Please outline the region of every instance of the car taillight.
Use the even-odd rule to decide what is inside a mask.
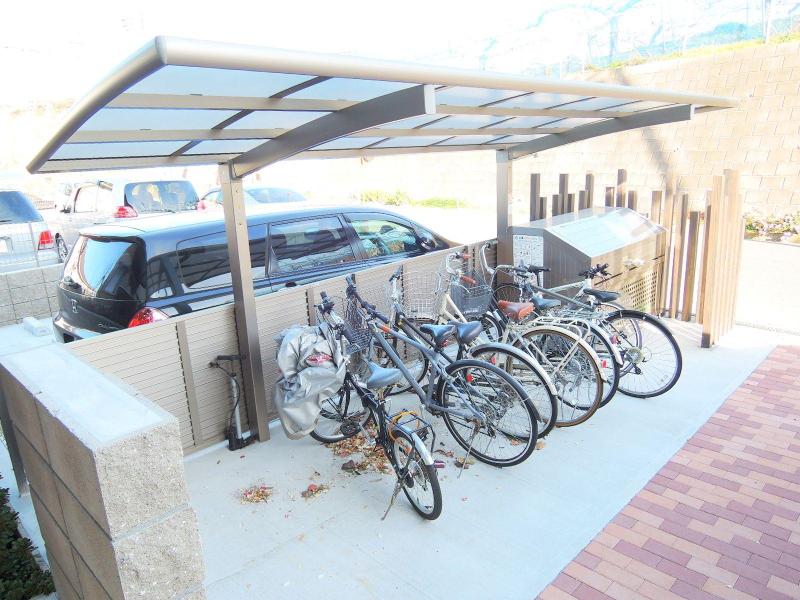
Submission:
[[[124,205],[116,208],[113,214],[113,218],[129,218],[138,217],[137,211],[131,206]]]
[[[144,307],[137,312],[131,319],[128,324],[128,328],[135,327],[152,323],[159,321],[165,320],[169,318],[165,313],[157,309],[149,307]]]
[[[45,230],[39,233],[38,250],[52,249],[54,246],[54,237],[50,230]]]

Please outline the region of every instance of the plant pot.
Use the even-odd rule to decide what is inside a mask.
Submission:
[[[768,241],[779,242],[782,240],[784,234],[781,232],[777,233],[769,233],[765,234],[766,237]]]
[[[749,240],[754,238],[758,236],[758,232],[754,231],[747,231],[747,229],[744,233],[744,239],[748,239]]]

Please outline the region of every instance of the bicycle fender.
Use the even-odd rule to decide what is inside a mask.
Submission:
[[[552,395],[559,396],[554,384],[550,378],[538,362],[531,359],[530,355],[522,350],[509,344],[491,342],[474,346],[468,349],[470,356],[475,352],[488,349],[501,349],[509,354],[511,354],[528,365],[540,376],[547,386]]]
[[[402,430],[408,437],[412,439],[415,448],[419,453],[425,465],[430,466],[434,464],[434,460],[429,449],[416,433],[413,432],[403,425],[393,425],[393,427]]]

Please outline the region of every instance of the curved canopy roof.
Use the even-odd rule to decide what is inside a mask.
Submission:
[[[732,98],[578,81],[565,81],[383,61],[335,55],[305,53],[242,45],[158,37],[129,58],[76,105],[64,124],[27,167],[33,173],[196,164],[230,163],[233,176],[240,177],[266,165],[290,157],[365,156],[417,152],[488,149],[508,150],[511,159],[571,142],[628,129],[690,119],[693,113],[736,106]]]

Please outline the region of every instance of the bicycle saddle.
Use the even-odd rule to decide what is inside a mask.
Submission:
[[[451,321],[447,324],[454,326],[456,330],[456,337],[459,343],[465,345],[469,344],[477,338],[482,333],[483,329],[482,325],[479,321],[461,322]]]
[[[384,368],[373,362],[369,362],[370,373],[365,383],[366,387],[371,390],[381,389],[397,383],[403,376],[402,372],[396,368]]]
[[[508,317],[514,320],[520,320],[530,315],[534,309],[534,304],[531,302],[512,302],[500,300],[497,303],[500,310]]]
[[[442,347],[449,338],[456,333],[456,328],[453,324],[439,325],[424,324],[420,328],[421,331],[429,335],[433,338],[434,344],[438,347]]]
[[[535,273],[550,272],[551,269],[549,267],[528,265],[527,269],[529,273]]]
[[[612,291],[599,290],[590,288],[585,290],[584,289],[584,293],[595,297],[601,302],[612,302],[620,297],[620,293]]]
[[[532,297],[532,301],[535,306],[537,310],[547,310],[561,305],[560,300],[542,298],[535,296]]]

